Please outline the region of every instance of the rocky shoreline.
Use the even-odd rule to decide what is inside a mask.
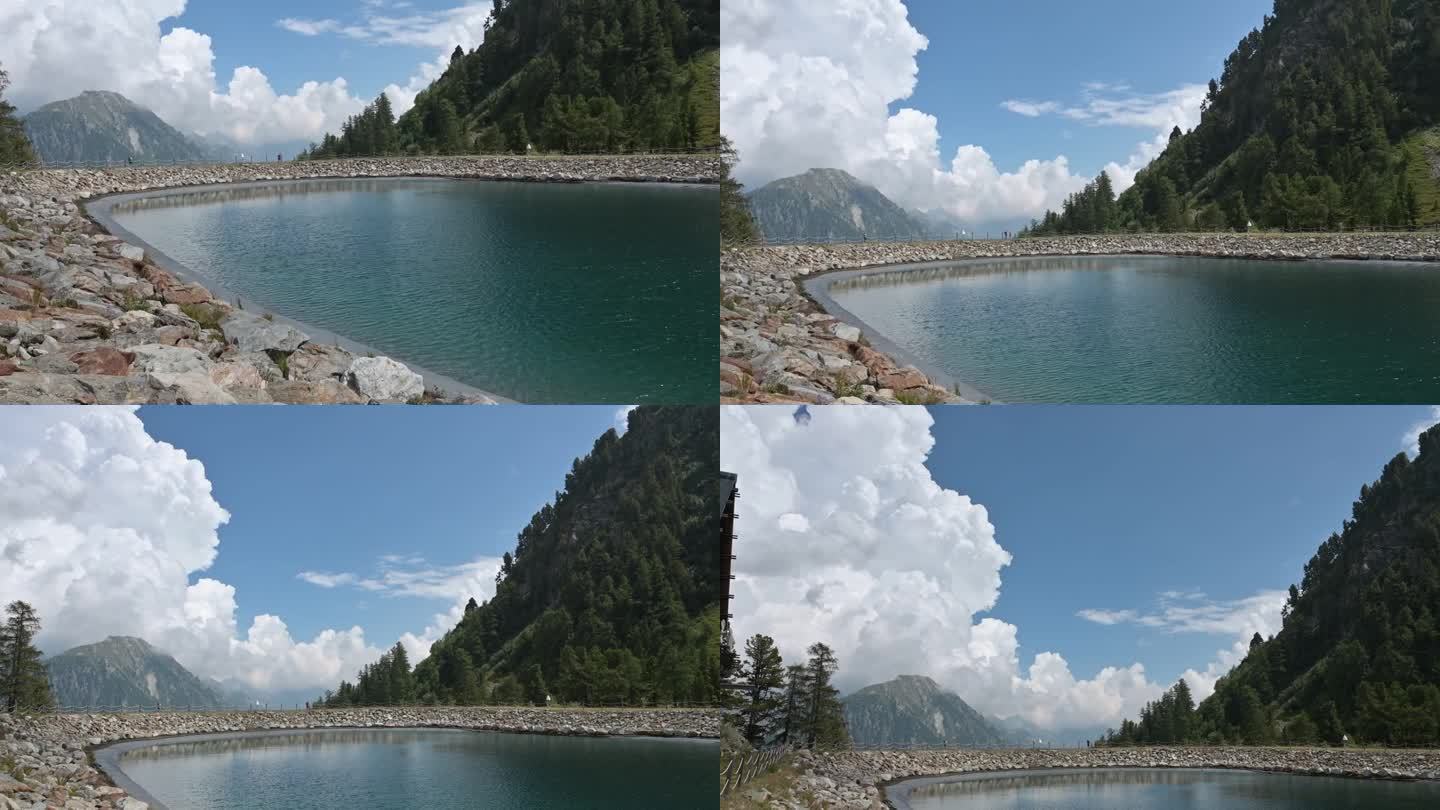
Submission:
[[[898,806],[887,801],[885,790],[904,781],[924,777],[982,772],[1058,768],[1222,768],[1373,779],[1440,780],[1440,751],[1314,748],[1155,747],[1147,748],[1033,749],[817,752],[803,751],[794,755],[793,767],[801,774],[788,785],[786,794],[752,795],[753,791],[741,791],[752,801],[782,810],[823,807],[879,809]]]
[[[719,738],[720,711],[708,709],[580,709],[505,707],[389,707],[295,711],[141,712],[117,714],[82,714],[0,715],[0,810],[111,810],[144,810],[147,804],[127,795],[93,764],[92,750],[117,741],[249,731],[342,728],[429,727],[572,736],[647,736],[693,738]]]
[[[907,366],[872,345],[858,325],[847,323],[824,310],[804,289],[805,280],[827,272],[872,267],[993,258],[1137,254],[1280,260],[1342,259],[1440,262],[1440,231],[1405,233],[1299,234],[1125,234],[990,241],[979,240],[908,243],[877,242],[732,248],[721,252],[720,393],[724,403],[941,403],[978,401],[976,392],[947,390],[914,366]]]
[[[298,179],[423,176],[542,182],[616,181],[714,183],[721,172],[718,158],[707,155],[587,157],[447,157],[348,159],[327,161],[41,170],[0,174],[0,404],[301,403],[334,404],[443,402],[493,404],[498,399],[479,391],[447,392],[404,364],[387,357],[362,355],[338,345],[314,340],[294,324],[272,314],[239,309],[160,266],[147,251],[111,235],[85,213],[83,201],[100,196],[188,186]]]

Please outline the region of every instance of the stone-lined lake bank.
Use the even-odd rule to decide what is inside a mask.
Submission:
[[[882,751],[861,751],[822,753],[803,751],[794,755],[794,768],[800,775],[789,784],[786,795],[767,794],[760,803],[783,810],[819,807],[870,808],[877,810],[894,806],[886,801],[885,788],[912,779],[945,775],[1058,768],[1218,768],[1371,779],[1440,780],[1440,751],[1318,748],[1159,747],[1135,748]]]
[[[146,806],[115,786],[91,761],[91,750],[118,741],[267,730],[428,727],[571,736],[641,736],[695,738],[719,738],[720,711],[705,709],[551,709],[499,707],[393,707],[287,711],[145,712],[113,714],[50,714],[27,716],[0,715],[0,810],[60,807],[69,810],[103,809],[142,810]]]
[[[536,182],[630,182],[713,183],[720,173],[719,159],[706,155],[591,157],[457,157],[354,159],[307,162],[42,170],[0,175],[0,403],[351,403],[420,402],[495,403],[499,398],[369,351],[333,336],[313,338],[305,326],[273,313],[238,308],[200,283],[158,263],[145,249],[111,235],[85,213],[83,202],[96,197],[179,187],[324,178],[383,177],[441,177]]]
[[[805,290],[806,282],[823,274],[864,268],[926,266],[962,260],[1054,256],[1158,255],[1277,260],[1345,259],[1440,262],[1440,232],[1407,233],[1301,234],[1150,234],[1062,237],[1015,240],[774,246],[738,248],[721,253],[721,347],[720,394],[723,402],[891,403],[988,401],[986,395],[961,383],[936,384],[924,370],[898,360],[899,349],[848,321],[845,312],[830,313]]]

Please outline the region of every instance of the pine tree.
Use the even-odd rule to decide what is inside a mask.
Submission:
[[[741,708],[743,723],[742,733],[755,747],[762,747],[771,734],[776,712],[780,709],[779,692],[785,685],[785,670],[782,658],[771,637],[758,634],[746,641],[746,652],[747,660],[742,671],[746,703]]]
[[[9,85],[8,74],[0,66],[0,166],[6,165],[29,164],[34,162],[36,158],[27,135],[15,114],[15,108],[3,98],[4,91]]]
[[[391,154],[397,147],[398,135],[395,124],[395,120],[390,102],[387,95],[382,92],[373,103],[375,152],[379,154]]]
[[[496,683],[493,695],[494,701],[497,705],[510,706],[520,705],[525,699],[524,689],[514,675],[506,675]]]
[[[722,138],[721,154],[724,171],[721,181],[720,239],[722,245],[751,243],[759,240],[760,233],[743,192],[743,186],[733,178],[733,170],[738,161],[738,156],[728,139]]]
[[[835,748],[846,746],[849,741],[838,691],[831,682],[838,665],[833,652],[826,644],[817,642],[807,649],[806,679],[810,704],[806,724],[808,747]]]
[[[804,665],[797,664],[786,667],[786,682],[780,735],[778,741],[785,745],[800,745],[804,740],[806,723],[805,713],[809,703],[806,669]]]
[[[462,126],[454,105],[448,100],[441,100],[436,108],[435,121],[435,136],[439,151],[443,154],[459,154],[463,152],[463,133]]]
[[[41,659],[41,654],[33,642],[40,629],[40,620],[32,606],[23,601],[13,601],[6,607],[7,619],[0,629],[0,702],[8,713],[25,710],[43,709],[53,706],[48,673]]]
[[[530,141],[526,126],[525,117],[519,113],[515,113],[506,122],[505,138],[507,147],[512,153],[525,154],[530,146]]]
[[[526,669],[523,684],[524,694],[526,701],[534,705],[542,706],[547,705],[548,693],[539,663],[533,663]]]
[[[1173,701],[1173,712],[1171,720],[1171,741],[1175,743],[1184,743],[1191,742],[1195,718],[1195,706],[1191,692],[1187,682],[1182,678],[1172,687]]]

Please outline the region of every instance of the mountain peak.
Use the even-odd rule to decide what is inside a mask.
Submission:
[[[1004,745],[1007,736],[957,695],[944,689],[930,677],[921,675],[901,675],[889,681],[864,687],[843,699],[847,724],[857,747],[921,744],[934,745]]]
[[[172,657],[140,638],[113,634],[102,641],[75,647],[45,661],[57,703],[66,707],[145,707],[164,706],[218,708],[224,703],[219,691],[187,670]]]
[[[118,93],[104,90],[87,90],[77,96],[48,103],[24,117],[22,124],[39,157],[45,163],[123,163],[129,160],[140,162],[177,162],[206,160],[208,152],[187,138],[150,111]]]
[[[932,229],[888,198],[877,189],[843,170],[832,168],[812,168],[802,174],[778,179],[749,194],[749,203],[757,224],[769,240],[780,242],[858,241],[864,239],[895,240],[931,238]]]

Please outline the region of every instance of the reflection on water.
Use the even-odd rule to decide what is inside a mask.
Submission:
[[[322,810],[359,807],[422,807],[446,810],[481,807],[506,810],[589,807],[600,808],[689,808],[712,805],[718,792],[718,741],[639,738],[582,738],[444,729],[341,729],[253,734],[206,739],[166,741],[120,754],[120,769],[170,810],[228,807]]]
[[[838,293],[855,290],[930,284],[979,276],[1004,275],[1021,275],[1044,271],[1077,269],[1075,259],[1070,257],[1034,257],[1019,259],[974,260],[963,263],[910,269],[880,270],[839,278],[830,283],[830,289]],[[1103,265],[1095,264],[1081,269],[1103,269]],[[1148,268],[1154,271],[1160,268]]]
[[[175,190],[154,196],[129,199],[115,203],[111,208],[112,213],[121,214],[149,210],[266,199],[283,199],[300,195],[342,192],[371,192],[401,188],[421,188],[429,181],[413,179],[335,178],[325,178],[275,183],[232,185]]]
[[[171,741],[162,740],[153,746],[126,751],[121,758],[123,766],[127,768],[132,761],[143,760],[160,761],[200,755],[210,756],[248,751],[285,748],[291,751],[313,751],[345,745],[366,744],[407,744],[424,740],[434,750],[456,750],[468,748],[469,738],[451,735],[438,736],[427,730],[413,729],[335,729],[297,731],[290,733],[266,732],[258,735],[230,736],[197,741],[182,739]]]
[[[807,283],[942,380],[959,380],[1005,402],[1282,404],[1428,403],[1440,395],[1440,277],[1434,266],[1376,262],[1287,262],[1156,256],[1107,256],[979,260],[905,270],[875,270],[815,279]]]
[[[1319,810],[1360,807],[1382,810],[1418,810],[1435,807],[1440,800],[1440,784],[1391,782],[1211,769],[1063,769],[969,775],[952,780],[919,785],[908,791],[908,805],[915,810],[957,810],[961,808],[1049,808],[1053,810],[1108,810],[1112,808],[1203,810],[1261,810],[1265,808],[1315,808]],[[890,790],[903,793],[904,785]]]

